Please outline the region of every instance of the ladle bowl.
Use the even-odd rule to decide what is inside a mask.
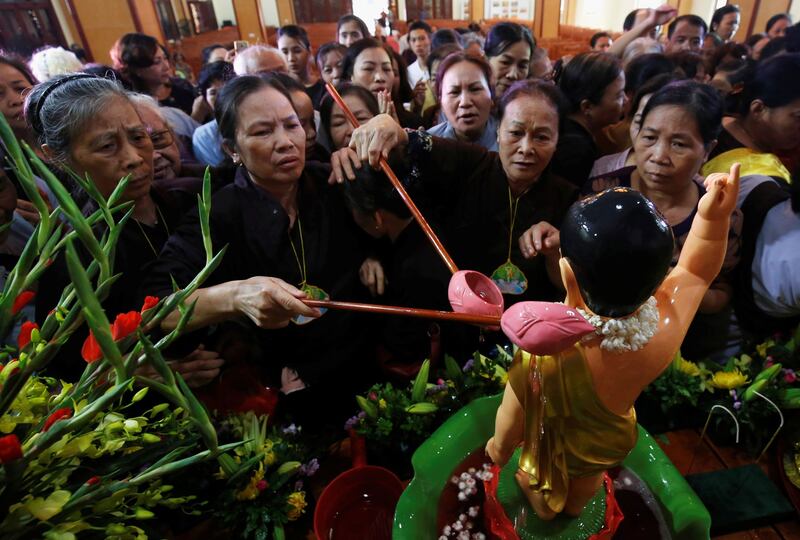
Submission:
[[[448,296],[451,306],[455,312],[498,317],[502,316],[504,309],[504,300],[502,294],[496,284],[488,277],[476,271],[468,270],[460,270],[451,277],[448,289]]]

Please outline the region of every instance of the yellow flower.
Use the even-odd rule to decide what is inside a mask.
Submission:
[[[305,492],[301,491],[291,493],[287,499],[287,503],[290,507],[287,516],[290,521],[298,520],[304,512],[308,502],[305,501]]]
[[[46,521],[60,512],[65,504],[69,501],[71,494],[69,491],[61,490],[55,490],[46,499],[41,497],[31,498],[26,497],[23,506],[30,514],[41,521]]]
[[[255,472],[251,478],[247,486],[236,494],[236,499],[240,501],[247,500],[251,500],[256,498],[260,492],[257,487],[257,484],[264,478],[264,469],[263,464],[259,464],[259,468]]]
[[[746,375],[742,374],[737,368],[732,371],[719,371],[715,373],[709,383],[712,386],[719,389],[726,389],[728,390],[737,388],[748,382]]]
[[[683,359],[682,357],[678,357],[675,366],[680,372],[690,376],[695,377],[700,376],[701,371],[697,364],[691,361]]]
[[[767,355],[767,350],[774,345],[774,340],[768,338],[768,340],[756,346],[757,353],[764,359]]]
[[[265,440],[262,448],[265,453],[264,459],[264,463],[268,466],[273,465],[276,461],[276,456],[273,450],[272,450],[274,445],[273,441],[269,439]]]
[[[378,405],[380,409],[385,409],[387,406],[386,400],[382,398],[378,400]]]

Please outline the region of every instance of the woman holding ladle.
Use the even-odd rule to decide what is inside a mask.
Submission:
[[[354,170],[367,161],[374,166],[392,150],[404,151],[419,173],[420,180],[432,203],[437,221],[444,224],[447,237],[451,240],[447,247],[458,267],[471,269],[489,276],[506,296],[506,304],[522,300],[556,300],[562,295],[558,270],[559,240],[557,228],[571,203],[577,199],[576,190],[565,181],[549,173],[548,166],[557,145],[563,98],[554,86],[534,81],[524,81],[514,85],[504,96],[500,104],[501,122],[498,131],[498,154],[466,143],[437,138],[418,131],[405,131],[386,115],[379,115],[354,131],[349,147],[332,154],[332,164],[335,180],[355,179]]]
[[[248,355],[265,384],[282,389],[283,401],[303,426],[325,417],[335,423],[343,419],[351,405],[348,397],[359,390],[358,380],[367,373],[360,364],[366,332],[358,314],[343,311],[331,312],[310,324],[299,324],[321,316],[321,311],[307,306],[303,301],[312,298],[359,299],[358,269],[365,256],[358,230],[342,200],[340,190],[327,184],[329,168],[305,162],[305,133],[286,90],[279,80],[265,76],[241,76],[229,82],[219,95],[215,113],[226,150],[238,167],[234,183],[218,190],[212,197],[210,220],[211,241],[215,252],[228,246],[221,263],[204,284],[188,301],[197,301],[188,329],[199,329],[229,321],[239,321],[259,347]],[[184,287],[206,262],[197,214],[194,210],[175,231],[148,272],[143,293],[165,296],[172,292],[171,278]],[[163,325],[168,328],[178,323],[177,318],[168,318]]]

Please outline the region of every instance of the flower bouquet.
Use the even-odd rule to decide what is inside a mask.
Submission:
[[[40,327],[31,321],[22,324],[16,344],[6,345],[0,353],[0,537],[6,539],[27,538],[72,539],[78,535],[114,538],[145,538],[159,511],[176,508],[194,513],[195,495],[176,493],[171,482],[176,473],[212,457],[229,466],[233,458],[223,453],[240,445],[240,441],[222,447],[206,412],[179,375],[172,372],[161,351],[176,339],[191,316],[193,307],[184,302],[217,265],[223,253],[212,254],[209,235],[210,183],[207,173],[199,204],[208,264],[189,286],[162,300],[149,297],[140,310],[118,315],[112,325],[100,305],[116,277],[113,271],[114,247],[123,225],[130,217],[132,203],[119,202],[128,180],[124,178],[106,201],[88,179],[75,178],[98,205],[97,211],[85,218],[65,188],[26,145],[24,153],[0,115],[0,134],[25,192],[41,214],[41,220],[5,282],[0,297],[0,336],[6,336],[20,321],[22,305],[31,300],[37,280],[60,252],[64,251],[71,281]],[[59,357],[60,346],[86,321],[91,331],[81,351],[87,364],[78,382],[62,382],[40,375],[49,362],[81,360]],[[155,341],[148,336],[175,309],[180,311],[180,322],[175,330]],[[34,184],[34,168],[58,199],[59,207],[50,212]],[[77,254],[77,242],[91,255],[91,263],[84,268]],[[158,380],[139,375],[141,366],[150,366],[158,375]],[[98,236],[95,225],[103,223],[107,232]],[[146,408],[142,400],[149,391],[148,401],[155,404]]]
[[[800,407],[800,382],[795,370],[800,368],[800,350],[797,345],[800,335],[800,327],[793,336],[772,338],[757,346],[752,353],[733,357],[724,365],[686,360],[678,353],[669,368],[645,390],[644,397],[659,404],[661,413],[666,417],[689,416],[701,421],[714,410],[726,409],[729,414],[715,412],[708,426],[711,435],[718,444],[734,444],[738,430],[744,448],[753,455],[763,452],[771,442],[783,420],[783,411]],[[648,422],[641,420],[647,428]],[[701,414],[692,414],[695,410]]]
[[[233,450],[236,471],[231,474],[221,468],[215,477],[224,484],[213,503],[215,518],[237,538],[262,540],[270,537],[280,539],[284,537],[284,527],[287,523],[298,520],[304,513],[307,505],[305,487],[305,480],[314,475],[319,467],[317,458],[309,458],[310,452],[300,441],[301,428],[293,425],[283,428],[268,425],[266,416],[259,417],[252,412],[231,416],[222,421],[220,428],[221,437],[231,436],[233,441],[244,439],[245,443]]]
[[[361,411],[348,420],[344,427],[365,438],[368,455],[375,464],[384,466],[398,473],[401,478],[410,476],[411,470],[410,459],[417,447],[456,411],[476,398],[498,393],[504,388],[507,378],[507,370],[511,363],[513,356],[503,348],[497,347],[493,359],[476,352],[462,367],[450,356],[445,357],[444,368],[439,372],[435,383],[430,383],[430,364],[428,360],[423,363],[414,381],[406,388],[396,388],[390,383],[380,383],[371,387],[366,395],[355,396]]]

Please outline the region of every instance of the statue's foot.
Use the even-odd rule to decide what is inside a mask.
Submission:
[[[517,482],[528,500],[530,505],[539,517],[541,519],[545,521],[549,521],[556,517],[557,513],[550,509],[545,502],[542,494],[531,489],[530,486],[530,482],[528,474],[520,470],[517,470],[516,475]]]

